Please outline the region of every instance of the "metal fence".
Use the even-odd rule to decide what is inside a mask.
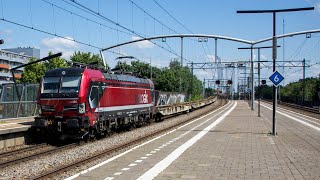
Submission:
[[[315,106],[319,107],[320,105],[320,101],[316,101],[304,100],[303,102],[302,97],[295,97],[281,96],[281,101],[283,102],[295,104],[308,107],[312,107],[311,108]]]
[[[13,84],[5,84],[0,86],[1,99],[0,104],[0,118],[10,118],[23,117],[34,116],[38,114],[39,108],[36,101],[37,97],[37,93],[39,85],[37,84],[17,84],[16,86]]]

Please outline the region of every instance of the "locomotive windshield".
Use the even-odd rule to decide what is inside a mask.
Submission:
[[[60,84],[60,77],[44,77],[43,84],[43,93],[58,93],[59,88]]]
[[[63,93],[74,92],[78,92],[79,90],[79,84],[81,76],[66,76],[62,77],[62,82],[60,92]]]
[[[65,76],[61,77],[44,77],[43,82],[43,89],[42,93],[70,93],[77,92],[79,91],[79,87],[81,76]]]

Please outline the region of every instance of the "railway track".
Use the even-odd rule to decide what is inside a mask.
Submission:
[[[78,143],[72,143],[74,144],[69,144],[64,146],[56,147],[45,144],[36,145],[25,148],[19,149],[14,151],[2,153],[0,155],[0,168],[2,168],[27,161],[33,160],[34,159],[39,158],[39,156],[49,155],[69,148],[75,147]]]
[[[294,104],[282,102],[279,102],[279,104],[290,107],[298,109],[312,113],[319,114],[320,114],[320,111],[318,109],[314,108],[306,107],[307,106],[302,106]]]
[[[0,159],[2,159],[2,157],[16,155],[14,154],[22,153],[29,150],[33,150],[39,148],[40,148],[47,145],[45,142],[44,144],[40,144],[29,146],[24,148],[13,150],[12,150],[5,152],[0,153]]]
[[[150,138],[158,135],[173,129],[177,127],[185,124],[193,120],[194,118],[193,118],[189,119],[189,120],[181,122],[169,127],[157,131],[142,137],[137,138],[129,142],[124,143],[104,150],[92,156],[84,158],[74,162],[60,166],[55,169],[53,169],[50,171],[45,172],[37,176],[31,178],[34,179],[49,179],[52,177],[57,175],[68,171],[74,169],[72,168],[80,167],[84,165],[99,159],[107,155],[125,148],[136,144],[144,141]],[[214,108],[218,108],[224,105],[227,101],[228,100],[223,99],[219,100],[219,104]],[[195,117],[195,118],[199,117],[204,114],[202,114],[196,117]]]
[[[277,103],[281,105],[293,108],[304,111],[310,113],[312,113],[320,115],[320,113],[319,109],[315,108],[305,107],[307,106],[302,106],[294,104],[282,102],[278,101]],[[273,102],[270,100],[262,100],[269,103]]]

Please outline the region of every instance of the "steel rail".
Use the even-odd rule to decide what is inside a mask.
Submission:
[[[29,150],[34,150],[32,149],[40,148],[48,145],[45,143],[42,144],[39,144],[30,146],[23,148],[10,151],[8,151],[0,153],[0,159],[4,156],[8,156],[19,153]]]
[[[307,112],[316,114],[320,115],[320,110],[316,108],[312,108],[308,107],[295,104],[283,102],[278,101],[278,104],[282,105],[282,106],[294,108],[300,110]],[[270,103],[270,101],[265,99],[266,100],[262,100],[268,103]]]
[[[63,146],[48,150],[49,151],[44,151],[37,153],[32,154],[27,156],[20,157],[15,159],[13,159],[3,162],[0,163],[0,168],[2,168],[7,167],[11,165],[16,164],[23,162],[32,160],[38,158],[40,156],[51,154],[63,150],[74,147],[78,145],[77,143],[72,143],[74,144],[70,144]]]

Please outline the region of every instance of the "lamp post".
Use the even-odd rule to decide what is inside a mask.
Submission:
[[[273,15],[273,31],[272,46],[273,64],[273,70],[275,73],[276,69],[277,50],[276,46],[277,46],[276,27],[276,13],[285,12],[303,11],[310,10],[314,10],[314,7],[308,7],[304,8],[299,8],[287,9],[269,10],[249,10],[237,11],[237,13],[251,13],[249,14],[258,13],[272,13]],[[276,133],[276,112],[277,94],[277,90],[276,86],[273,86],[273,126],[272,133],[275,137]]]
[[[152,58],[150,56],[150,78],[152,81]]]

